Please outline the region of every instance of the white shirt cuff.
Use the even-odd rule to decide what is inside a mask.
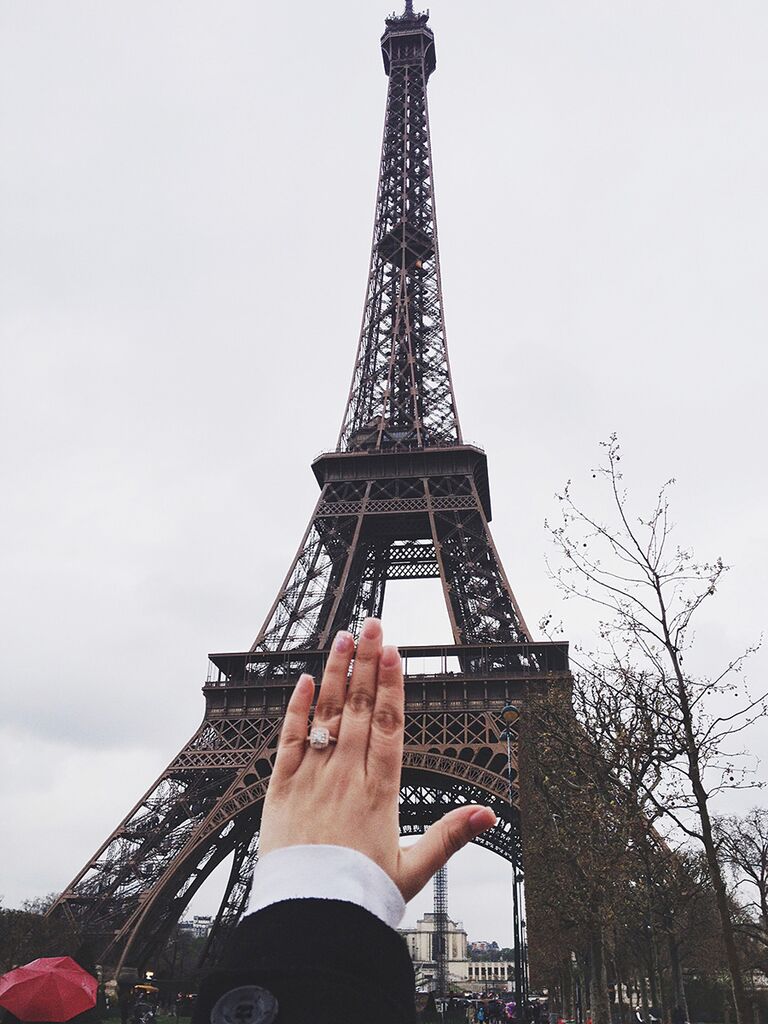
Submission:
[[[392,928],[397,927],[403,917],[406,905],[398,888],[386,872],[365,855],[350,848],[327,845],[298,845],[278,849],[260,858],[255,869],[249,914],[276,903],[293,899],[316,899],[339,900],[355,904],[367,910]]]

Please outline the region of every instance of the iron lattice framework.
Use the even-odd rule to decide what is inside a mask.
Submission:
[[[438,997],[444,1000],[449,994],[447,933],[448,927],[447,868],[443,867],[436,872],[434,879],[433,905],[434,917],[433,947],[432,954],[436,966],[435,983],[435,991]]]
[[[388,19],[382,47],[389,84],[370,270],[361,334],[350,393],[338,445],[338,450],[383,449],[400,446],[437,447],[462,443],[447,356],[435,214],[426,83],[435,66],[434,38],[425,17],[406,12],[405,17]]]
[[[382,46],[389,86],[369,281],[353,378],[337,448],[312,464],[321,494],[302,542],[272,608],[249,652],[211,656],[204,720],[196,733],[61,896],[50,913],[63,914],[90,940],[92,957],[108,965],[145,965],[157,953],[190,900],[218,865],[231,856],[233,866],[207,952],[215,958],[219,943],[246,907],[263,803],[287,700],[300,672],[320,676],[333,635],[342,627],[357,632],[365,616],[381,614],[388,580],[440,578],[453,634],[452,646],[404,649],[407,712],[401,799],[401,833],[419,833],[450,809],[472,801],[493,805],[499,823],[477,841],[521,867],[521,845],[516,762],[511,792],[500,710],[511,702],[521,705],[528,687],[568,678],[567,644],[533,644],[488,530],[491,513],[486,457],[480,449],[462,443],[445,343],[426,90],[435,62],[434,38],[425,15],[415,14],[409,1],[404,15],[387,19]]]

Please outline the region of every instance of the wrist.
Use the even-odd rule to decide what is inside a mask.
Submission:
[[[355,904],[367,910],[391,927],[396,927],[402,919],[405,909],[405,901],[398,887],[388,873],[370,857],[358,850],[343,846],[310,844],[286,846],[274,849],[260,858],[254,873],[253,887],[249,912],[254,912],[276,903],[293,899],[316,899],[339,900]]]

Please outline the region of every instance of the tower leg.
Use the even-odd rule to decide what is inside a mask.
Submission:
[[[258,828],[260,811],[276,750],[277,735],[285,708],[281,707],[275,717],[206,719],[191,740],[54,904],[48,914],[64,916],[99,947],[101,960],[112,965],[127,962],[142,964],[159,948],[191,899],[218,865],[235,850],[248,845]]]
[[[426,484],[434,543],[439,556],[451,621],[458,635],[455,639],[456,644],[491,643],[523,643],[529,638],[528,630],[497,553],[474,480],[467,478],[430,479]]]
[[[216,963],[228,939],[247,907],[252,887],[253,873],[258,857],[258,833],[250,838],[246,836],[237,845],[227,885],[214,923],[198,961],[199,968],[206,963]]]

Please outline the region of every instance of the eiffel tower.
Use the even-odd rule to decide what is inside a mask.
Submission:
[[[435,43],[427,14],[416,13],[410,0],[403,14],[389,16],[381,43],[388,88],[373,242],[363,320],[351,384],[336,448],[311,464],[321,492],[306,531],[266,620],[248,651],[210,655],[202,725],[57,900],[50,913],[65,915],[87,941],[93,958],[116,968],[145,965],[159,952],[191,899],[218,866],[231,857],[229,876],[209,942],[210,956],[244,911],[257,850],[260,817],[287,700],[300,673],[320,676],[335,632],[344,628],[357,634],[365,617],[381,615],[388,581],[440,579],[453,635],[453,645],[402,648],[406,685],[406,730],[401,793],[401,833],[417,834],[459,803],[477,802],[494,806],[499,824],[476,841],[510,861],[521,879],[522,861],[516,743],[510,760],[499,712],[508,704],[522,705],[528,687],[568,678],[568,644],[533,643],[490,534],[491,506],[486,454],[463,441],[446,347],[426,85],[436,66]]]

